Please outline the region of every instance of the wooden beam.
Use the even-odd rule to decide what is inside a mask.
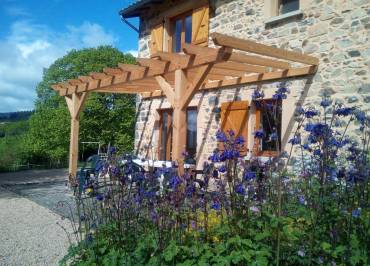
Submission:
[[[180,99],[180,107],[181,109],[186,111],[186,109],[193,97],[206,78],[213,66],[212,64],[207,64],[209,65],[205,65],[198,68],[198,71],[196,75],[193,79],[192,81],[187,87]]]
[[[257,65],[275,68],[280,69],[289,69],[291,65],[287,62],[256,56],[233,52],[230,56],[229,61],[230,62],[231,61],[243,63],[247,63],[253,65]]]
[[[276,68],[281,69],[286,69],[290,68],[290,64],[287,62],[267,58],[259,57],[261,56],[248,55],[241,53],[233,52],[231,51],[229,56],[228,61],[233,61],[242,63],[246,63],[252,65],[256,65]],[[203,47],[195,45],[187,44],[183,44],[183,51],[188,54],[217,54],[217,52],[222,48],[215,48]]]
[[[161,74],[167,71],[168,70],[169,62],[160,60],[143,58],[137,58],[136,60],[137,62],[140,66],[149,67],[151,72],[156,72]]]
[[[210,82],[206,82],[198,89],[201,90],[218,89],[223,88],[229,86],[241,85],[252,84],[265,81],[268,81],[285,78],[289,78],[314,74],[317,70],[317,66],[305,66],[307,67],[293,68],[287,70],[275,71],[263,74],[258,74],[247,76],[243,78],[236,78]],[[158,90],[155,91],[141,94],[143,98],[162,97],[163,93]]]
[[[186,151],[186,132],[187,128],[186,121],[186,111],[180,107],[181,100],[186,90],[188,83],[185,71],[181,69],[175,71],[175,91],[174,89],[175,97],[175,102],[173,110],[173,132],[172,155],[172,160],[177,162],[179,166],[179,173],[181,176],[184,172],[184,165],[182,153]]]
[[[162,90],[165,95],[166,95],[167,99],[174,108],[176,104],[175,95],[174,89],[172,87],[166,80],[163,76],[156,76],[155,78]]]
[[[78,152],[79,140],[79,120],[82,109],[85,102],[87,98],[88,93],[84,92],[82,93],[74,93],[71,95],[65,97],[68,108],[70,113],[71,119],[71,131],[70,138],[69,161],[69,173],[70,181],[76,181],[75,179],[77,175]]]
[[[217,63],[213,66],[216,68],[223,69],[240,71],[252,73],[264,73],[268,72],[268,68],[254,65],[245,64],[236,62],[232,62],[228,61],[229,62],[223,62]]]
[[[212,33],[211,36],[213,40],[216,45],[225,46],[244,51],[263,55],[282,59],[289,60],[306,64],[315,65],[319,65],[319,59],[315,57],[300,53],[295,52],[258,43],[251,41],[225,35],[217,33]]]
[[[306,75],[314,74],[317,70],[317,66],[307,66],[309,67],[294,68],[287,70],[279,71],[275,71],[263,74],[252,75],[241,78],[236,78],[219,81],[212,82],[208,82],[202,85],[202,89],[208,89],[223,88],[228,86],[232,86],[246,84],[278,79],[287,78]]]

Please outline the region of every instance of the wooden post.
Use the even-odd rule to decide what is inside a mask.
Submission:
[[[186,129],[187,131],[186,122],[186,105],[184,109],[181,105],[182,98],[186,90],[188,83],[186,73],[183,69],[179,69],[175,71],[174,105],[173,108],[173,134],[172,155],[172,159],[178,162],[179,168],[179,173],[180,175],[184,173],[184,166],[183,157],[182,153],[186,150]]]
[[[69,173],[70,181],[73,181],[77,174],[78,153],[79,139],[79,120],[81,111],[87,95],[87,91],[82,93],[74,93],[70,96],[65,96],[67,104],[71,117],[71,131],[70,138],[69,161]]]

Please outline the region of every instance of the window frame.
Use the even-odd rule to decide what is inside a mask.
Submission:
[[[257,142],[256,146],[258,147],[254,150],[254,154],[255,156],[266,157],[276,157],[278,154],[282,149],[282,120],[282,115],[283,113],[281,109],[280,124],[280,129],[278,132],[280,131],[279,138],[280,145],[279,146],[279,150],[273,151],[275,150],[262,150],[262,144],[260,139],[254,137],[254,141]],[[255,130],[261,129],[261,125],[262,113],[263,112],[262,108],[257,106],[254,100],[255,112]],[[282,101],[280,100],[269,99],[265,99],[261,101],[277,101],[277,102],[282,109]]]
[[[173,108],[164,108],[162,109],[158,109],[157,111],[159,115],[159,122],[158,150],[157,152],[159,161],[160,160],[167,161],[171,161],[172,159],[172,147],[173,129],[172,131],[173,125]],[[163,115],[166,111],[168,114],[167,129],[168,131],[170,128],[170,133],[166,133],[171,135],[169,136],[171,137],[167,137],[166,150],[166,158],[162,159],[162,134],[164,129],[163,126],[164,122],[163,119]],[[194,110],[198,113],[198,107],[196,106],[189,106],[186,110],[187,114],[185,115],[188,115],[188,111],[190,110]],[[196,145],[195,158],[196,156],[198,143],[197,142],[198,131],[197,129],[196,136]],[[188,135],[187,134],[188,130],[186,130],[186,148],[187,146]],[[197,118],[198,120],[198,116],[197,114]],[[186,120],[187,122],[187,117]]]
[[[180,48],[180,53],[181,51],[181,47],[182,45],[185,41],[186,21],[186,17],[190,16],[191,18],[192,24],[193,22],[193,10],[189,10],[180,14],[169,18],[169,30],[168,43],[169,41],[168,51],[171,53],[176,53],[173,48],[174,42],[174,35],[176,27],[176,26],[175,22],[181,18],[182,24]],[[192,39],[190,43],[194,42],[193,41]],[[191,35],[192,37],[192,33],[191,31]]]
[[[300,10],[301,6],[300,0],[294,0],[298,2],[298,8],[294,10],[288,12],[282,13],[281,14],[282,9],[281,11],[283,4],[283,0],[278,0],[277,3],[277,16],[284,16],[284,15],[292,13],[292,12],[296,12]]]

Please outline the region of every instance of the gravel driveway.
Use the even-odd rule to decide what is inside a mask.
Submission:
[[[72,232],[72,227],[68,219],[62,219],[61,215],[55,212],[53,208],[57,201],[62,200],[72,200],[71,196],[64,187],[65,176],[65,171],[57,170],[47,170],[45,171],[31,171],[8,174],[0,174],[0,265],[58,265],[58,261],[66,254],[69,244],[68,238],[66,232],[56,223],[60,223],[68,232]]]

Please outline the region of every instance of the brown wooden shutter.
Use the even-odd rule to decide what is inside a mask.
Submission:
[[[163,51],[163,38],[164,28],[162,23],[153,27],[153,28],[151,32],[150,50],[151,54],[153,54],[159,51]]]
[[[232,129],[235,133],[235,136],[242,136],[246,142],[247,141],[248,127],[248,118],[249,108],[248,101],[239,101],[237,102],[231,102],[223,103],[221,107],[221,130],[227,134],[227,131]],[[244,146],[246,147],[246,143]]]
[[[209,5],[194,9],[192,15],[192,43],[195,44],[199,45],[206,46],[208,45],[209,23]]]

